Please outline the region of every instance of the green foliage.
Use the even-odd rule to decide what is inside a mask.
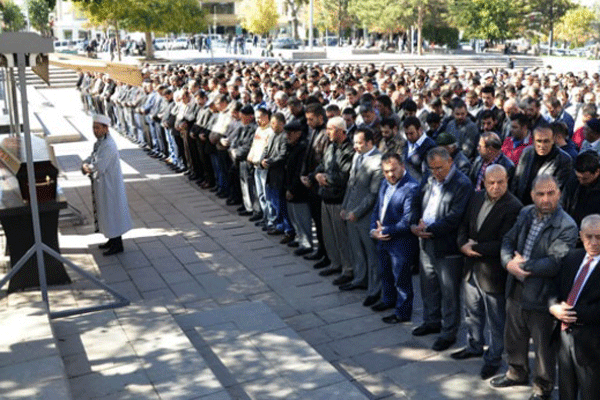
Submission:
[[[241,6],[241,26],[248,31],[260,35],[264,35],[276,27],[279,20],[279,15],[277,11],[276,5],[274,0],[244,0]]]
[[[504,0],[451,0],[449,7],[451,19],[457,27],[464,30],[464,36],[467,38],[475,38],[495,40],[501,40],[510,38],[515,35],[518,18],[518,14],[514,3],[508,2]]]
[[[369,30],[381,33],[392,33],[404,30],[415,18],[415,10],[411,0],[350,0],[348,8],[350,14],[356,17],[358,21],[366,26]]]
[[[337,32],[341,29],[342,31],[350,27],[352,20],[348,10],[348,6],[349,0],[315,0],[315,25],[322,33],[327,29],[333,32]]]
[[[434,25],[430,23],[423,26],[423,38],[437,45],[448,45],[448,47],[454,49],[458,47],[459,41],[459,30],[453,27],[447,25],[441,26]]]
[[[49,15],[50,11],[48,3],[46,0],[29,0],[27,4],[31,26],[36,30],[40,32],[44,36],[48,36],[50,32],[49,21]]]
[[[164,33],[199,32],[206,28],[205,13],[200,6],[199,2],[195,0],[76,0],[80,7],[93,25],[97,26],[108,25],[114,25],[117,21],[121,27],[133,31]]]
[[[20,31],[26,27],[25,17],[21,10],[19,6],[15,4],[12,0],[10,0],[6,2],[5,1],[2,15],[3,29],[6,31]]]
[[[581,6],[567,11],[563,17],[560,20],[555,29],[556,35],[556,39],[571,43],[571,47],[579,47],[583,45],[595,35],[593,24],[598,21],[597,15],[591,10],[589,8]]]

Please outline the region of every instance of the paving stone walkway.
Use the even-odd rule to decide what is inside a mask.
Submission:
[[[174,319],[173,329],[180,328],[202,359],[202,377],[214,375],[225,391],[214,385],[214,393],[234,399],[300,398],[313,399],[523,399],[529,396],[529,388],[493,389],[478,376],[482,360],[454,361],[449,356],[451,350],[439,353],[430,350],[434,337],[416,338],[410,334],[413,322],[390,326],[381,321],[382,315],[362,306],[364,292],[339,292],[329,278],[320,277],[308,262],[293,255],[287,247],[278,244],[279,238],[269,237],[210,193],[201,190],[115,133],[115,138],[120,149],[127,190],[135,228],[124,236],[125,252],[117,256],[103,257],[97,245],[106,239],[94,233],[91,224],[89,179],[80,174],[79,163],[92,149],[91,119],[81,113],[78,93],[70,88],[41,91],[89,141],[55,145],[55,154],[64,171],[60,183],[70,202],[87,216],[87,225],[61,227],[60,242],[62,253],[131,299],[136,307],[160,306],[162,316]],[[68,289],[68,294],[52,296],[51,309],[94,304],[107,298],[80,278]],[[74,398],[86,398],[81,390],[82,380],[73,375],[72,365],[66,365]],[[413,320],[420,323],[422,311],[418,281],[415,276],[416,301]],[[258,308],[251,318],[239,319],[231,314],[238,307]],[[105,337],[98,332],[98,352],[110,347],[110,336]],[[71,323],[76,325],[87,316],[55,321],[57,327]],[[104,367],[88,357],[92,371],[108,379],[102,372]],[[152,337],[153,317],[138,319]],[[196,398],[183,387],[180,398]],[[117,315],[130,312],[126,308],[105,313]]]

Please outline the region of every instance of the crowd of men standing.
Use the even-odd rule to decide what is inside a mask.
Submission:
[[[424,309],[422,322],[411,333],[416,336],[438,334],[432,349],[443,352],[457,341],[463,307],[467,331],[466,346],[450,355],[457,360],[483,356],[482,380],[498,374],[504,354],[509,370],[490,381],[496,388],[527,384],[532,376],[532,399],[548,399],[554,387],[557,355],[560,375],[559,392],[562,399],[600,399],[600,269],[593,269],[600,258],[600,128],[595,97],[600,96],[600,75],[514,70],[460,71],[452,67],[431,71],[382,66],[251,64],[235,61],[220,65],[145,66],[143,88],[115,82],[103,74],[82,74],[78,84],[85,108],[109,117],[114,128],[202,188],[211,191],[270,235],[281,235],[281,244],[294,248],[294,254],[313,261],[321,276],[335,275],[333,282],[341,291],[366,290],[364,305],[376,311],[394,310],[382,320],[390,324],[411,321],[413,305],[412,274],[418,272]],[[535,350],[534,371],[530,372],[528,355],[530,338]]]

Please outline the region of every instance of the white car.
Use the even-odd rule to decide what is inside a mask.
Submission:
[[[186,38],[179,38],[175,40],[170,42],[169,41],[168,48],[172,50],[179,50],[186,49],[188,45],[188,42]]]
[[[166,38],[158,38],[154,39],[154,46],[156,50],[165,50],[168,42],[168,39]]]

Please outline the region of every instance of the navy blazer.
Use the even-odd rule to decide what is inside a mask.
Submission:
[[[412,200],[418,187],[417,181],[407,172],[400,180],[397,187],[388,204],[383,220],[381,223],[384,227],[382,233],[391,235],[392,241],[402,239],[411,239],[414,237],[410,230],[410,223],[412,216],[412,207],[411,209]],[[371,229],[377,229],[377,221],[379,220],[381,209],[387,187],[387,179],[382,179],[377,200],[373,212],[371,220]]]
[[[404,158],[407,172],[410,172],[413,177],[418,181],[420,181],[424,174],[428,169],[426,161],[426,156],[430,149],[436,147],[434,140],[427,136],[424,140],[422,144],[417,148],[414,154],[410,157],[408,157],[408,142],[404,144],[402,150],[402,154]]]

